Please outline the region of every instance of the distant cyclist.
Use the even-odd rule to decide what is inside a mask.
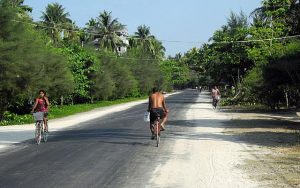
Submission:
[[[163,94],[160,93],[157,87],[154,87],[152,91],[152,93],[149,97],[148,111],[150,112],[150,129],[152,134],[151,139],[154,139],[155,137],[154,131],[154,127],[153,125],[158,115],[160,116],[161,122],[160,127],[161,125],[161,130],[165,130],[165,128],[164,126],[167,120],[168,113],[169,111],[166,106],[165,98],[164,98]]]
[[[216,108],[220,99],[221,94],[218,88],[216,87],[218,86],[214,86],[214,87],[211,92],[212,100],[213,100],[212,103],[213,107]]]
[[[48,119],[49,102],[47,95],[46,97],[46,92],[44,90],[40,90],[39,92],[39,96],[36,99],[33,107],[31,113],[32,113],[36,110],[38,112],[43,112],[44,114],[44,118],[45,132],[48,132],[48,126],[47,119],[48,121],[47,117]]]

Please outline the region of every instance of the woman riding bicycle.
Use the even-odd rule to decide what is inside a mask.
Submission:
[[[36,98],[35,103],[32,109],[31,113],[33,113],[35,109],[38,112],[42,112],[44,113],[44,117],[43,119],[45,127],[45,132],[48,132],[48,125],[47,121],[49,106],[49,101],[47,95],[46,97],[46,92],[44,90],[40,90],[39,92],[39,96]]]

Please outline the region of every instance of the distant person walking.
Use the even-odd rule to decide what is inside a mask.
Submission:
[[[213,107],[216,108],[220,99],[221,95],[221,94],[218,88],[216,87],[218,86],[214,86],[212,89],[211,93],[212,99],[213,100],[212,103]]]

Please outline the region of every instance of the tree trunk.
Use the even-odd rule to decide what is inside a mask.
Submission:
[[[90,101],[92,105],[94,102],[94,100],[92,96]]]
[[[64,102],[64,97],[62,95],[60,99],[61,101],[61,106],[63,106]]]
[[[288,110],[290,105],[289,104],[289,100],[288,89],[284,89],[285,98],[286,102],[286,107]]]

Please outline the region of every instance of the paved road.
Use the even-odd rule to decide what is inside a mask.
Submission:
[[[177,138],[181,136],[180,132],[185,129],[179,126],[169,126],[167,131],[163,134],[160,147],[156,149],[154,141],[150,140],[150,136],[148,127],[142,118],[144,112],[146,108],[146,104],[141,104],[130,109],[77,125],[71,130],[66,131],[52,132],[50,137],[48,143],[36,146],[31,139],[19,145],[15,149],[1,153],[0,158],[1,163],[0,168],[0,187],[20,187],[24,188],[45,187],[108,187],[113,188],[126,187],[130,188],[135,187],[155,187],[155,185],[150,181],[157,166],[166,163],[172,156],[172,146]],[[198,93],[193,90],[186,90],[185,92],[171,96],[167,100],[167,104],[171,110],[170,117],[171,122],[184,117],[186,111],[192,103],[199,102]],[[208,101],[205,95],[202,102]]]

